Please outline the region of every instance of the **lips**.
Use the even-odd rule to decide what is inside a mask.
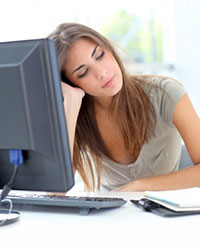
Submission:
[[[102,87],[103,88],[111,86],[113,82],[114,76],[112,78],[105,83]]]

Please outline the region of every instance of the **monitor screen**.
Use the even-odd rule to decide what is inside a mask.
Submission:
[[[24,158],[24,163],[19,166],[18,172],[14,182],[13,189],[20,190],[47,191],[64,192],[70,189],[74,184],[73,170],[71,161],[63,102],[62,93],[60,83],[60,75],[58,67],[57,56],[55,45],[53,41],[49,39],[37,39],[29,40],[0,43],[0,190],[8,182],[12,174],[14,166],[9,162],[9,149],[17,149],[21,150]]]

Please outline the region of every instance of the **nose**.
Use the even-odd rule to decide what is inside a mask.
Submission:
[[[101,65],[99,65],[95,67],[95,70],[96,78],[99,80],[106,78],[108,72],[106,67]]]

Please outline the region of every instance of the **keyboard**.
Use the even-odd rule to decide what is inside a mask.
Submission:
[[[122,198],[110,197],[100,197],[70,196],[66,196],[42,194],[11,194],[13,195],[8,195],[7,198],[12,200],[13,204],[39,205],[48,206],[74,207],[76,207],[80,208],[80,214],[83,215],[87,215],[91,209],[111,208],[123,206],[127,201]]]

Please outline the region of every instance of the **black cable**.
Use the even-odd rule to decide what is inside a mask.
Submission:
[[[6,185],[5,184],[1,193],[0,199],[0,203],[8,194],[12,188],[15,178],[17,174],[19,165],[22,164],[23,164],[24,161],[22,151],[20,150],[9,150],[9,152],[10,162],[14,165],[14,169],[11,177],[9,181]]]
[[[14,166],[14,169],[11,177],[8,183],[5,185],[4,186],[2,190],[0,198],[0,202],[6,197],[12,188],[14,180],[17,174],[18,170],[18,166]]]
[[[17,174],[19,165],[23,164],[24,161],[22,151],[20,150],[9,150],[9,154],[10,162],[14,165],[14,169],[12,173],[11,177],[8,183],[5,185],[4,186],[0,196],[0,204],[3,208],[3,203],[8,203],[10,206],[11,207],[7,210],[3,209],[0,209],[0,214],[3,219],[0,219],[0,226],[2,226],[8,223],[16,222],[19,217],[20,213],[16,211],[12,211],[13,203],[12,205],[12,200],[8,199],[5,199],[5,198],[8,194],[12,188],[15,178]],[[11,214],[11,218],[10,216]],[[14,214],[14,218],[13,216]]]

